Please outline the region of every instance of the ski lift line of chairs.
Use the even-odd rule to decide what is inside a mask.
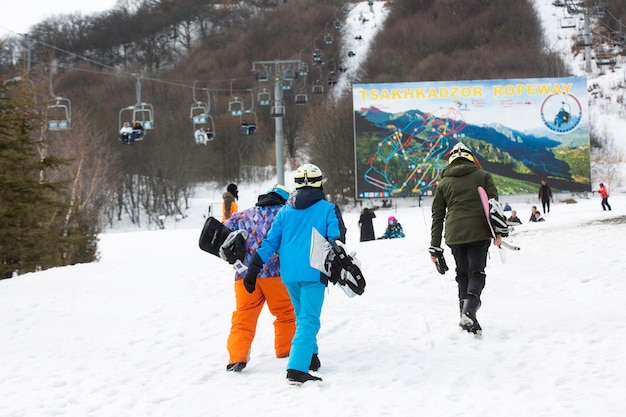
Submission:
[[[71,126],[71,102],[69,99],[61,97],[55,97],[55,103],[47,106],[46,114],[47,120],[47,128],[51,131],[68,130]]]
[[[146,103],[138,103],[132,106],[129,106],[120,110],[118,122],[120,127],[120,133],[119,138],[122,142],[131,144],[137,141],[143,141],[148,130],[152,130],[154,127],[154,114],[153,105]],[[127,129],[130,125],[132,120],[131,132]]]

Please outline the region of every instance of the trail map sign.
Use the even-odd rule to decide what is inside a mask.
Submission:
[[[590,189],[590,153],[587,89],[586,77],[519,79],[373,84],[354,84],[353,89],[356,165],[356,190],[358,199],[413,197],[420,195],[433,195],[439,175],[447,163],[448,153],[457,142],[462,142],[472,150],[486,170],[493,174],[501,194],[536,193],[540,180],[545,178],[554,190],[585,191]]]

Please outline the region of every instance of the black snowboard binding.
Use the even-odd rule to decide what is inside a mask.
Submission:
[[[345,247],[341,241],[337,240],[334,240],[330,242],[334,256],[333,263],[338,263],[342,269],[348,272],[352,277],[347,277],[342,274],[338,279],[338,283],[343,286],[348,286],[356,295],[362,295],[364,291],[366,284],[365,280],[357,260],[347,253]]]

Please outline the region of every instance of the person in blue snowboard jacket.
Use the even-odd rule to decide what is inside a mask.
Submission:
[[[287,384],[300,385],[308,381],[321,381],[321,378],[310,374],[308,370],[317,371],[320,366],[318,354],[317,334],[320,328],[320,318],[328,277],[310,265],[310,252],[313,228],[329,241],[338,239],[345,243],[346,230],[340,210],[337,205],[326,200],[322,186],[323,175],[318,166],[311,164],[304,164],[297,169],[294,177],[296,190],[291,194],[287,203],[277,215],[267,235],[253,256],[244,279],[244,286],[248,292],[253,292],[256,284],[256,278],[263,265],[274,253],[278,253],[281,261],[280,267],[281,277],[289,292],[296,316],[296,331],[293,337],[287,369]]]

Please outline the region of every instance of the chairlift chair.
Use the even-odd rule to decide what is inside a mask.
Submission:
[[[243,114],[244,108],[244,104],[242,99],[238,97],[234,96],[229,100],[229,102],[228,107],[229,111],[232,116],[240,116]]]
[[[258,99],[259,105],[266,106],[271,104],[271,95],[268,89],[264,88],[263,88],[259,91],[258,95]]]
[[[334,40],[333,36],[329,33],[327,33],[324,38],[324,41],[326,45],[332,45],[334,41]]]
[[[308,101],[308,97],[306,93],[302,90],[296,94],[295,97],[294,101],[296,105],[306,105]]]
[[[309,68],[307,64],[301,61],[298,67],[298,72],[299,76],[304,77],[308,75]]]
[[[282,103],[282,101],[275,101],[272,105],[270,113],[271,118],[281,118],[285,116],[285,107]]]
[[[576,21],[574,17],[570,16],[566,16],[560,19],[560,27],[563,28],[575,28],[576,26]]]
[[[143,140],[148,130],[152,130],[154,127],[154,116],[153,105],[146,103],[137,103],[137,104],[121,109],[118,118],[119,128],[123,127],[124,122],[129,122],[133,128],[138,123],[142,129],[133,129],[133,134],[130,142],[139,141]]]
[[[209,113],[207,104],[202,102],[197,102],[192,105],[190,112],[190,117],[192,121],[195,142],[206,144],[207,141],[212,141],[215,137],[215,127],[214,118]],[[196,136],[201,128],[206,138],[200,142]]]
[[[322,95],[324,92],[324,88],[317,80],[317,83],[312,86],[312,90],[311,90],[313,95]]]
[[[322,61],[322,54],[320,50],[318,49],[317,49],[313,51],[313,62],[316,64],[320,64]]]
[[[289,67],[288,67],[284,69],[283,74],[283,79],[287,81],[292,81],[296,79],[298,74],[296,72],[293,68]]]
[[[240,119],[240,129],[241,133],[249,136],[255,133],[257,126],[257,117],[255,112],[251,110],[247,110],[243,112],[243,113]]]
[[[48,130],[54,131],[71,129],[71,103],[69,99],[61,97],[55,97],[55,103],[47,106],[46,113]]]
[[[340,30],[342,29],[342,25],[340,20],[339,19],[335,19],[334,22],[334,27],[336,30]]]
[[[256,80],[260,82],[265,82],[269,81],[269,75],[268,71],[264,70],[259,70],[261,71],[257,71],[255,75]]]

